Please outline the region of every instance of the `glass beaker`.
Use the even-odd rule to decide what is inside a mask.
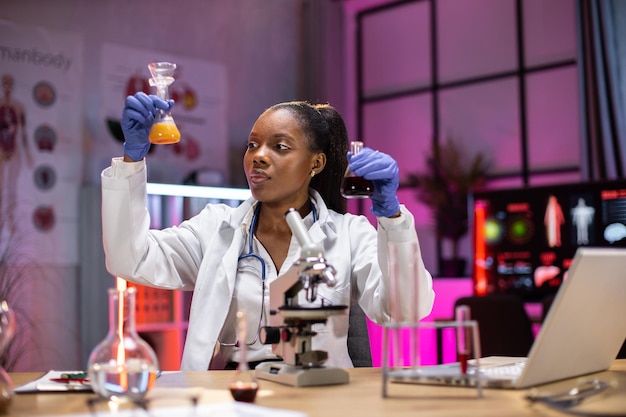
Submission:
[[[139,404],[155,382],[158,369],[158,362],[154,351],[137,333],[135,327],[135,301],[136,289],[133,287],[124,289],[108,289],[109,305],[109,330],[106,338],[97,345],[89,356],[87,368],[91,386],[94,392],[104,399],[122,402],[132,401]]]
[[[171,144],[179,142],[181,137],[180,133],[175,123],[170,111],[158,110],[154,123],[149,134],[149,139],[152,144]],[[167,62],[151,62],[148,67],[152,76],[149,80],[150,85],[155,87],[157,96],[165,101],[169,100],[169,92],[168,88],[174,81],[173,75],[176,68],[176,64]]]
[[[341,187],[341,193],[343,197],[348,199],[367,198],[371,196],[374,191],[374,186],[372,182],[354,174],[348,167],[345,172]],[[350,151],[352,155],[356,155],[363,149],[363,142],[357,141],[351,141],[350,146]]]
[[[0,355],[4,353],[15,331],[15,314],[9,307],[7,301],[2,301],[0,304]],[[10,377],[4,368],[5,367],[0,366],[0,414],[6,414],[14,396],[14,386]]]
[[[237,312],[237,316],[238,340],[237,344],[239,349],[239,360],[237,369],[229,382],[229,389],[233,397],[237,401],[251,403],[255,401],[256,396],[258,389],[258,384],[254,370],[249,369],[247,354],[247,322],[245,309]]]

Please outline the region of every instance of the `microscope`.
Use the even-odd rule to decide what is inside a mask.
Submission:
[[[255,377],[293,386],[310,386],[344,384],[349,382],[349,374],[343,369],[326,367],[323,365],[328,358],[328,352],[312,349],[312,338],[317,334],[312,328],[313,324],[321,323],[325,324],[329,316],[346,314],[348,306],[344,305],[326,305],[323,298],[318,302],[317,289],[319,284],[323,283],[332,288],[336,283],[336,271],[325,259],[322,247],[312,242],[307,230],[297,210],[290,208],[284,216],[292,232],[296,237],[301,247],[300,257],[288,271],[270,284],[270,325],[261,328],[260,339],[263,344],[272,344],[274,352],[283,358],[283,362],[263,362],[255,368]],[[300,292],[304,292],[305,303],[299,303]]]

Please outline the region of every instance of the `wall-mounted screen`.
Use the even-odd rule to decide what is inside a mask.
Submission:
[[[577,248],[581,246],[626,246],[626,180],[620,181],[586,183],[475,192],[470,201],[473,239],[473,276],[476,293],[507,292],[517,293],[527,300],[540,300],[545,296],[554,294],[567,275],[567,271]]]

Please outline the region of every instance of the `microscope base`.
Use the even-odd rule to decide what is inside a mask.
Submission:
[[[260,379],[264,379],[283,384],[297,387],[346,384],[349,382],[349,375],[346,370],[338,368],[303,368],[283,363],[267,362],[258,365],[255,369],[255,376]]]

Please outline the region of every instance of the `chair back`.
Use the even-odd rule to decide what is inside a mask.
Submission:
[[[534,337],[532,329],[532,324],[524,307],[524,303],[518,296],[510,294],[491,294],[483,296],[469,296],[456,299],[455,308],[460,305],[469,305],[471,318],[478,322],[480,338],[481,356],[527,356],[534,341]]]
[[[367,327],[366,315],[356,301],[353,301],[350,306],[349,323],[347,342],[349,355],[352,361],[354,367],[372,367],[372,361],[368,325]]]

